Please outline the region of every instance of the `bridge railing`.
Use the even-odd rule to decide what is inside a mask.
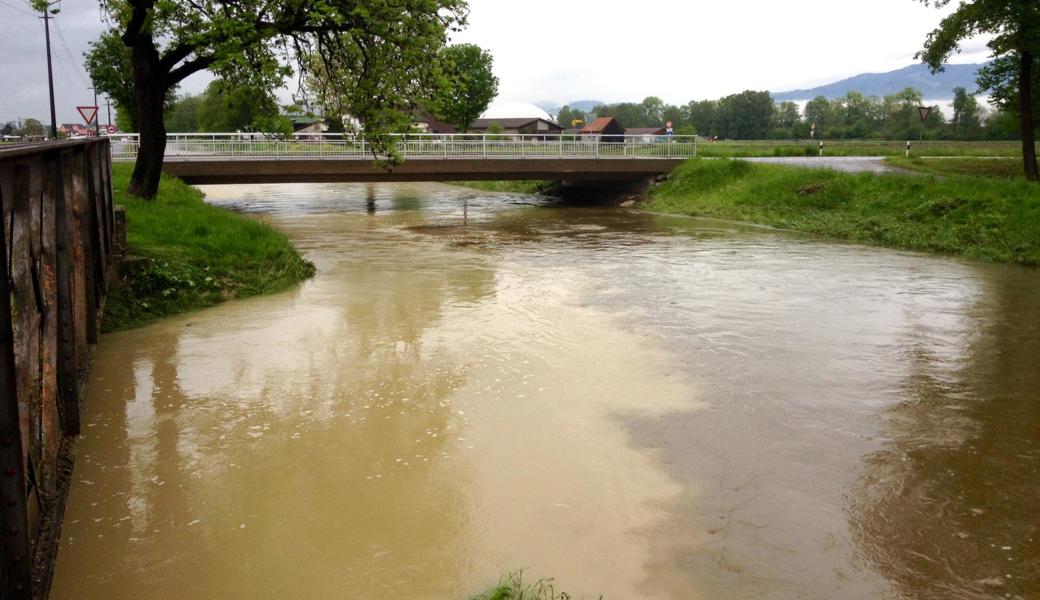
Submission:
[[[697,155],[697,136],[619,135],[593,136],[589,135],[437,134],[398,134],[389,136],[391,144],[402,158],[443,159],[539,159],[562,158],[689,158]],[[362,136],[346,134],[299,134],[284,136],[254,133],[207,133],[203,134],[171,134],[167,136],[166,159],[179,161],[225,159],[266,159],[293,158],[370,160],[384,157]],[[135,134],[112,136],[112,156],[114,161],[129,161],[135,159],[139,146],[139,137]]]

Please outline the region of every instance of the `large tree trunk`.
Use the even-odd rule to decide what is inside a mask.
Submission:
[[[1020,53],[1019,78],[1019,106],[1024,165],[1026,178],[1032,181],[1040,181],[1040,172],[1038,168],[1035,145],[1035,130],[1033,110],[1034,104],[1032,96],[1033,86],[1032,81],[1034,56],[1029,52],[1024,51]]]
[[[135,83],[139,138],[139,147],[136,161],[128,189],[129,193],[142,198],[154,199],[158,190],[166,144],[166,133],[164,123],[164,114],[166,91],[165,73],[161,71],[157,52],[152,43],[135,45],[131,49],[133,72]]]

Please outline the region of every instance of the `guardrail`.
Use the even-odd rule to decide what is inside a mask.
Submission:
[[[697,136],[610,135],[415,134],[396,134],[390,136],[391,143],[401,158],[444,159],[541,159],[564,158],[689,158],[697,155]],[[179,161],[225,159],[269,159],[292,158],[373,160],[386,157],[362,137],[345,134],[298,134],[286,137],[252,133],[219,133],[215,134],[168,134],[165,156],[167,161]],[[140,148],[137,134],[111,135],[113,161],[132,161]]]

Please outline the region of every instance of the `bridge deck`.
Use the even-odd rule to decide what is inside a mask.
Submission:
[[[343,135],[311,135],[271,139],[258,134],[171,134],[167,141],[164,170],[193,184],[247,183],[411,181],[527,179],[581,181],[631,181],[653,177],[666,172],[697,153],[697,140],[694,136],[482,135],[458,134],[449,135],[415,134],[391,136],[391,145],[404,162],[396,166],[379,166],[373,158],[380,152],[362,137]],[[113,160],[130,161],[137,155],[138,137],[126,136],[113,143]]]
[[[180,160],[171,156],[164,162],[164,171],[193,184],[331,182],[449,181],[470,180],[547,180],[588,181],[628,181],[653,177],[670,171],[685,159],[650,158],[637,160],[620,158],[580,159],[409,159],[397,166],[380,167],[375,162],[352,159],[319,159],[293,158],[236,160],[218,159],[202,159]]]

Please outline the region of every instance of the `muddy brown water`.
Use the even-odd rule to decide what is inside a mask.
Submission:
[[[532,197],[423,184],[210,187],[210,201],[252,213],[285,232],[318,267],[316,278],[282,294],[236,302],[103,338],[97,351],[52,595],[55,599],[314,598],[463,599],[522,567],[528,578],[554,577],[557,588],[585,598],[1040,598],[1040,271],[838,243],[762,228],[596,207],[559,207]]]

